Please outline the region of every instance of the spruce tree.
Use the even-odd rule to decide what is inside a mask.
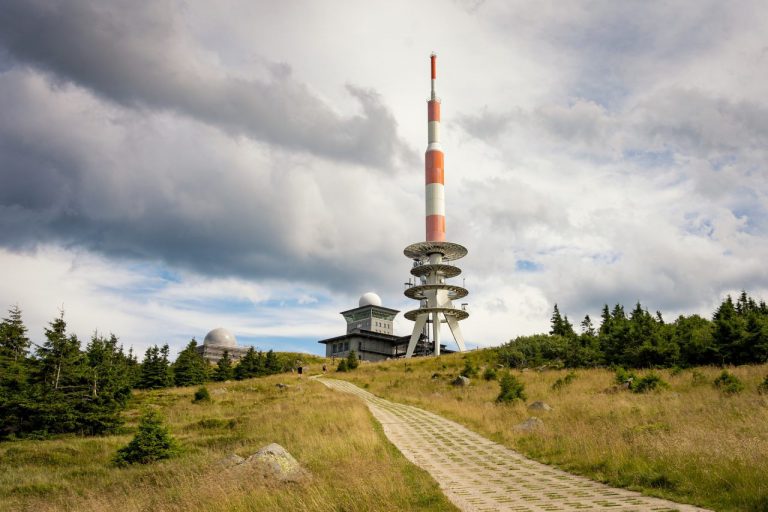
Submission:
[[[359,362],[357,354],[354,350],[350,350],[350,351],[347,358],[347,367],[350,371],[355,369],[359,366]]]
[[[28,355],[29,340],[26,336],[27,330],[21,319],[21,313],[17,305],[9,309],[9,317],[0,322],[0,439],[21,434],[28,428],[29,418],[28,397],[30,384],[29,380],[32,362]]]
[[[266,366],[266,356],[262,351],[258,351],[254,363],[252,372],[252,376],[262,376],[267,373]]]
[[[118,340],[115,334],[106,339],[95,332],[85,350],[85,358],[86,362],[84,375],[88,383],[88,391],[84,394],[81,409],[81,429],[84,433],[95,434],[112,431],[123,423],[119,412],[125,408],[130,395],[132,384],[131,370],[126,356],[118,344]]]
[[[265,367],[268,374],[273,374],[280,373],[282,370],[280,363],[274,351],[270,349],[266,355]]]
[[[591,319],[588,313],[584,319],[581,323],[582,332],[585,336],[594,337],[596,333]]]
[[[63,310],[59,317],[53,320],[45,330],[46,341],[38,348],[37,356],[46,387],[55,390],[63,386],[73,385],[79,378],[77,365],[81,362],[80,343],[75,335],[67,336]]]
[[[167,350],[168,346],[166,345],[161,349],[155,345],[148,348],[141,366],[138,387],[144,389],[158,389],[170,386],[170,377]]]
[[[185,386],[202,384],[206,380],[207,376],[208,364],[205,360],[197,351],[197,341],[193,338],[184,350],[182,350],[173,365],[174,384],[177,386]]]
[[[217,363],[217,364],[213,371],[212,378],[215,381],[221,382],[231,380],[234,376],[234,371],[228,351],[225,350],[222,356]]]
[[[29,391],[29,404],[30,420],[29,431],[41,434],[54,433],[75,432],[88,433],[83,431],[83,403],[88,387],[85,371],[84,357],[80,350],[80,343],[76,336],[67,334],[63,311],[59,316],[51,322],[45,330],[46,341],[37,348],[36,370],[32,377],[33,381]]]
[[[30,345],[30,340],[26,337],[27,329],[22,320],[21,311],[17,304],[9,308],[9,316],[3,320],[0,326],[0,355],[4,355],[14,360],[18,360],[26,356]]]
[[[727,296],[713,316],[714,327],[713,338],[722,359],[721,364],[742,364],[748,361],[749,357],[746,345],[746,321],[743,315],[735,307],[731,297]],[[739,300],[739,310],[743,311],[746,305],[746,301]]]
[[[254,348],[250,346],[246,353],[240,360],[234,371],[236,380],[241,380],[253,377],[254,378],[257,364],[257,356]]]

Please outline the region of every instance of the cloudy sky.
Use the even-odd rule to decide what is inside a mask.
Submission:
[[[554,302],[577,324],[586,312],[596,316],[604,303],[642,304],[672,320],[679,313],[709,314],[726,293],[742,290],[768,300],[768,2],[756,1],[414,2],[174,1],[5,0],[0,17],[0,306],[20,305],[34,341],[42,341],[44,327],[63,307],[70,329],[84,340],[95,330],[114,333],[141,353],[150,344],[169,342],[174,351],[218,325],[231,329],[242,343],[268,349],[321,352],[316,340],[342,333],[346,327],[338,312],[355,306],[362,292],[373,290],[393,309],[414,307],[402,294],[410,265],[401,249],[424,238],[423,168],[430,52],[438,52],[438,94],[442,100],[448,239],[466,245],[470,255],[462,261],[472,316],[462,324],[470,345],[495,345],[518,335],[546,331]],[[398,333],[407,334],[411,323],[398,316]]]

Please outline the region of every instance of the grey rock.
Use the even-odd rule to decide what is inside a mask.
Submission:
[[[535,401],[528,406],[528,409],[531,410],[552,411],[552,407],[546,403],[542,401]]]
[[[523,422],[515,426],[514,429],[518,431],[528,432],[536,430],[543,426],[543,422],[541,419],[532,416]]]
[[[464,376],[459,376],[450,383],[455,386],[462,386],[460,387],[468,386],[470,383],[470,379]]]
[[[262,448],[244,461],[244,464],[258,465],[264,469],[267,474],[281,481],[297,482],[307,477],[307,472],[303,469],[295,458],[284,448],[278,444],[272,443]]]
[[[287,389],[289,386],[285,384],[281,383],[277,383],[279,384],[276,384],[276,387],[282,390]]]

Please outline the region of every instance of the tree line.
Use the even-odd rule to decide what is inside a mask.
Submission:
[[[95,332],[84,347],[76,335],[68,333],[63,312],[45,327],[45,340],[41,345],[30,342],[19,306],[13,306],[0,324],[0,440],[15,437],[44,437],[52,434],[67,433],[94,435],[114,432],[122,425],[121,412],[127,407],[132,388],[153,389],[201,384],[209,380],[221,381],[275,374],[291,368],[293,362],[271,351],[264,353],[251,347],[236,365],[227,352],[213,368],[197,351],[197,342],[193,339],[179,354],[175,361],[171,363],[168,345],[149,347],[140,363],[130,347],[126,352],[115,335],[105,336]]]
[[[497,349],[501,362],[512,367],[539,366],[553,363],[567,367],[619,366],[636,368],[708,365],[732,365],[764,363],[768,361],[768,307],[764,301],[757,301],[743,291],[736,300],[727,295],[709,320],[698,315],[680,316],[672,323],[665,322],[661,313],[651,314],[639,303],[627,314],[623,306],[618,304],[611,309],[605,304],[602,310],[597,328],[588,314],[579,325],[581,332],[577,334],[567,315],[562,315],[555,304],[549,333],[518,337]]]

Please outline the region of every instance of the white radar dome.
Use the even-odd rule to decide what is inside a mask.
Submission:
[[[375,293],[371,292],[367,292],[362,295],[359,300],[359,307],[368,306],[370,305],[375,306],[382,306],[382,302],[380,297]]]
[[[229,330],[220,327],[212,330],[204,337],[204,345],[231,347],[237,347],[237,341],[234,335]]]

